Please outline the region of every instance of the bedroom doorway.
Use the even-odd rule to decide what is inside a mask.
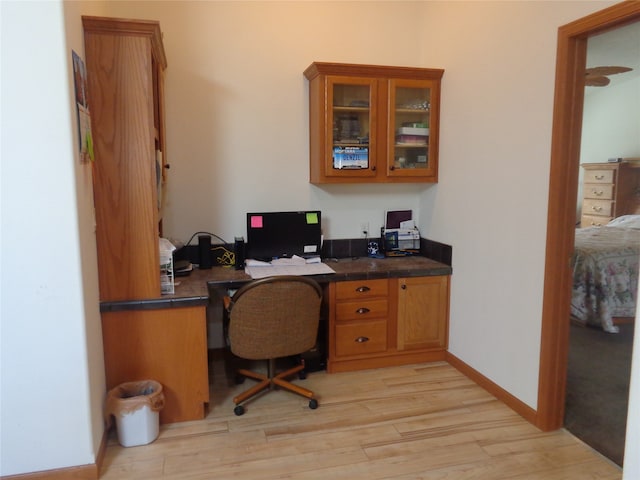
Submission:
[[[558,39],[553,127],[552,132],[549,195],[541,341],[538,399],[536,425],[546,432],[563,427],[569,336],[569,319],[571,288],[571,271],[569,263],[573,249],[577,194],[583,105],[583,87],[588,36],[640,21],[640,2],[623,2],[563,26],[558,31]]]

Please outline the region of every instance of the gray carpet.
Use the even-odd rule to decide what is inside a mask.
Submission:
[[[621,324],[619,334],[610,334],[598,329],[571,325],[565,418],[565,428],[577,437],[619,465],[623,466],[626,422],[634,326],[630,324]]]

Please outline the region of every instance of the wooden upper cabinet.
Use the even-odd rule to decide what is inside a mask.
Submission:
[[[314,62],[305,70],[304,75],[309,80],[310,150],[310,181],[315,184],[334,183],[366,183],[437,182],[440,90],[443,69],[434,69],[327,63]]]
[[[163,89],[163,72],[167,65],[159,22],[83,16],[83,20],[89,103],[95,159],[93,170],[100,293],[101,301],[128,300],[160,297],[159,256],[158,240],[160,233],[160,194],[166,162],[165,147]]]

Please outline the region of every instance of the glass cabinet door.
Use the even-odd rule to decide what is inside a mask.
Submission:
[[[432,85],[430,81],[416,80],[389,80],[389,90],[388,161],[388,175],[393,176],[429,176],[434,174],[433,161],[433,153],[430,147],[430,134],[438,134],[430,131],[432,124],[431,119],[432,107],[431,103]]]
[[[371,113],[375,107],[377,89],[375,79],[362,79],[347,77],[329,77],[327,85],[327,117],[326,121],[331,123],[327,125],[327,156],[325,166],[325,176],[374,176],[376,169],[375,147],[376,143],[375,138],[376,127],[375,122],[375,115]]]

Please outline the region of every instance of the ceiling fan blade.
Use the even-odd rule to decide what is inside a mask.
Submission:
[[[617,74],[627,72],[632,70],[632,68],[620,66],[601,66],[597,67],[587,68],[585,71],[587,75],[597,75],[595,76],[610,75]]]
[[[610,83],[610,79],[604,76],[587,75],[585,79],[585,85],[587,86],[591,86],[600,87],[608,85]]]

